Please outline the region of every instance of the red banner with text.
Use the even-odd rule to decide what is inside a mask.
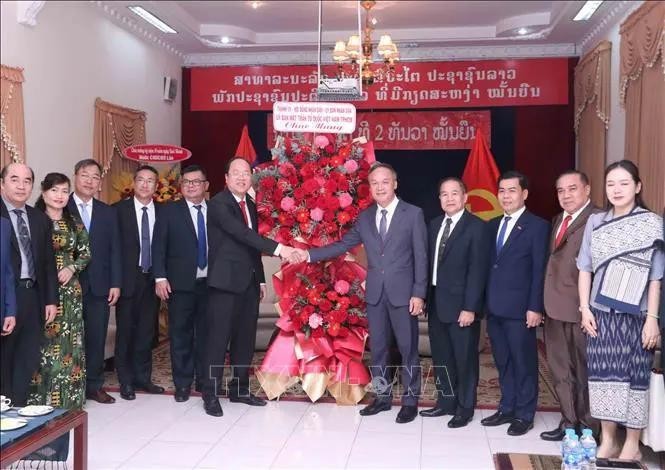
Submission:
[[[372,141],[376,150],[417,150],[440,149],[470,149],[475,138],[477,129],[481,129],[490,145],[491,127],[491,118],[489,109],[481,111],[425,111],[417,113],[407,112],[359,112],[356,116],[357,127],[352,137],[364,136],[368,141]],[[267,142],[270,147],[274,146],[275,138],[272,113],[267,116]],[[285,134],[292,137],[292,132]]]
[[[437,62],[412,62],[399,64],[392,75],[378,75],[374,84],[362,89],[367,100],[354,102],[358,109],[415,108],[448,108],[541,105],[564,105],[568,103],[568,58],[545,58],[541,59],[525,59]],[[317,78],[315,65],[268,65],[260,66],[196,67],[191,70],[191,111],[258,110],[270,110],[275,102],[282,101],[295,102],[316,101]],[[322,72],[329,77],[335,77],[336,65],[326,65]]]

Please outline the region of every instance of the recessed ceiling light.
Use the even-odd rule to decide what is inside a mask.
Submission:
[[[154,15],[146,10],[140,6],[128,6],[129,10],[164,33],[177,34],[177,31]]]
[[[251,3],[251,7],[254,9],[258,9],[262,4],[262,2],[258,1],[252,1]]]
[[[527,29],[523,27],[519,29],[518,29],[517,33],[520,35],[524,35],[528,33],[528,29]]]
[[[592,1],[587,1],[582,7],[577,14],[573,19],[573,21],[585,21],[590,19],[591,17],[603,2],[602,0],[594,0]]]
[[[224,35],[221,39],[221,42],[224,44],[228,44],[230,41],[229,37],[225,36]]]

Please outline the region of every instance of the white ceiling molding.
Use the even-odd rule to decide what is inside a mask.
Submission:
[[[38,15],[44,6],[46,2],[44,1],[16,1],[17,9],[17,23],[29,26],[34,26],[37,24],[36,19]]]
[[[611,27],[621,20],[630,12],[639,7],[644,2],[640,1],[635,1],[624,0],[611,3],[613,6],[603,18],[589,33],[584,36],[580,42],[579,47],[582,52],[585,52],[595,45],[595,39],[600,38],[602,34],[606,32]],[[618,47],[617,43],[614,47]]]
[[[184,54],[168,42],[162,39],[158,32],[152,32],[149,25],[145,27],[124,13],[125,10],[129,13],[129,10],[124,9],[120,12],[113,6],[113,2],[95,1],[90,1],[99,7],[108,16],[116,23],[120,26],[131,31],[135,35],[148,41],[152,42],[178,57],[183,58]]]
[[[512,45],[429,47],[405,48],[400,47],[401,61],[405,62],[410,61],[463,60],[519,58],[558,57],[571,57],[579,55],[575,44],[539,44],[535,45]],[[244,52],[208,53],[186,54],[184,62],[185,67],[207,66],[281,64],[287,65],[304,64],[315,64],[317,59],[315,51],[279,51],[250,53]],[[332,63],[326,53],[324,63]]]

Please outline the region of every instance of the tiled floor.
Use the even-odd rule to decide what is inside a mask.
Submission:
[[[538,436],[541,431],[553,428],[559,421],[559,413],[537,413],[534,430],[524,436],[516,438],[505,435],[507,425],[496,428],[486,428],[480,425],[480,418],[493,414],[493,410],[478,410],[471,424],[462,429],[452,430],[444,426],[448,418],[418,418],[412,423],[399,425],[394,422],[399,407],[372,417],[359,417],[358,407],[341,407],[331,404],[313,404],[298,402],[270,402],[265,408],[255,408],[222,400],[223,418],[211,418],[204,413],[200,398],[193,397],[186,403],[176,403],[171,396],[154,396],[138,394],[135,401],[118,400],[113,406],[89,402],[86,408],[89,414],[89,469],[199,469],[294,468],[321,469],[336,468],[482,469],[493,469],[492,454],[498,452],[558,454],[558,444],[542,441]],[[645,459],[651,469],[659,468],[657,456],[646,449]]]

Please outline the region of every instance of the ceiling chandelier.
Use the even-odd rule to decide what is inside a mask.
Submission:
[[[381,35],[378,45],[377,51],[383,62],[383,67],[372,68],[374,48],[371,37],[376,21],[370,17],[370,10],[376,5],[376,0],[361,0],[360,5],[365,9],[365,24],[363,33],[362,43],[358,34],[350,36],[347,42],[337,40],[333,53],[333,60],[338,64],[338,78],[344,78],[348,76],[344,69],[344,64],[351,62],[351,75],[357,76],[360,68],[360,75],[363,85],[370,85],[374,83],[375,77],[385,74],[390,74],[394,72],[395,64],[399,59],[399,51],[389,35]]]

